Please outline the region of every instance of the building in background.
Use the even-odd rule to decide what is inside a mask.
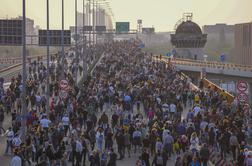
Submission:
[[[223,42],[230,41],[231,38],[233,42],[234,40],[234,25],[229,25],[222,23],[224,24],[208,25],[204,25],[202,29],[203,33],[208,34],[208,38],[209,40],[213,38],[214,39],[218,40],[219,42]]]
[[[37,34],[34,26],[34,20],[29,18],[26,18],[26,42],[28,44],[39,44],[35,42],[38,42],[38,38],[35,35]],[[21,16],[16,17],[18,18],[11,18],[14,20],[21,20],[24,18]]]
[[[185,13],[182,19],[178,21],[178,22],[175,27],[176,31],[175,34],[171,34],[171,42],[173,46],[174,46],[176,51],[176,55],[174,56],[181,58],[198,60],[203,60],[205,55],[203,49],[207,41],[207,34],[203,34],[201,29],[198,24],[194,23],[192,20],[193,13]]]
[[[95,10],[94,17],[95,26],[105,26],[106,28],[106,30],[113,30],[113,23],[111,15],[104,9],[99,7]],[[93,14],[92,10],[89,10],[88,4],[86,10],[86,13],[84,14],[85,20],[85,26],[92,26],[90,27],[92,31],[93,23]],[[77,32],[78,34],[82,33],[83,21],[83,13],[79,12],[77,12]],[[70,26],[71,35],[72,37],[75,33],[75,26]],[[87,31],[86,34],[86,39],[89,39],[89,34]],[[91,31],[89,32],[92,33]]]
[[[208,41],[204,49],[205,53],[210,56],[209,57],[208,60],[219,61],[220,61],[220,58],[219,58],[221,54],[225,54],[226,56],[225,60],[229,62],[234,62],[234,25],[228,25],[224,23],[217,23],[219,24],[211,25],[206,25],[202,27],[202,29],[203,33],[207,34],[207,37]]]
[[[250,65],[252,65],[252,22],[247,23],[237,24],[235,26],[235,62],[239,64]]]
[[[142,33],[145,34],[154,34],[155,32],[155,28],[153,27],[143,27],[142,29]]]

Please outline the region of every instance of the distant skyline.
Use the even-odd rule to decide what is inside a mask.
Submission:
[[[106,0],[109,1],[115,17],[115,21],[129,21],[131,24],[131,29],[136,29],[136,25],[137,19],[143,19],[143,27],[155,27],[156,31],[172,31],[177,21],[181,18],[184,12],[192,12],[194,15],[193,20],[201,26],[206,25],[212,25],[218,23],[234,24],[252,21],[252,13],[251,8],[252,4],[252,0]],[[27,16],[35,21],[35,25],[38,25],[44,29],[46,26],[46,0],[26,0]],[[1,4],[0,17],[5,18],[17,17],[18,15],[22,16],[22,0],[1,0]],[[57,29],[61,28],[61,0],[50,0],[50,29]],[[74,0],[65,0],[65,29],[68,29],[70,25],[74,25]],[[78,11],[82,13],[82,4],[83,0],[78,0]]]

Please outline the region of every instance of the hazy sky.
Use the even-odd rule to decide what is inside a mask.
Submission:
[[[172,30],[177,21],[181,18],[184,12],[193,12],[194,16],[194,21],[198,23],[202,26],[206,24],[225,23],[231,24],[252,21],[252,0],[107,0],[112,8],[115,16],[115,21],[127,21],[131,22],[131,29],[136,29],[136,19],[143,19],[143,26],[150,27],[153,25],[156,29],[156,31],[168,31]],[[26,0],[27,4],[27,17],[34,19],[36,25],[40,25],[43,29],[46,25],[46,0]],[[0,0],[1,2],[0,17],[15,17],[22,14],[22,0]],[[61,0],[50,0],[50,27],[56,29],[61,27]],[[74,0],[65,0],[65,25],[68,29],[69,25],[74,25]],[[78,10],[82,11],[81,5],[83,0],[78,0],[79,7]]]

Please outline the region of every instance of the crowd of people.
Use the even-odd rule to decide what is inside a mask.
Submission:
[[[137,40],[129,40],[125,41],[116,41],[100,45],[89,49],[89,54],[97,59],[97,55],[102,55],[101,59],[92,74],[88,76],[81,87],[77,86],[76,82],[73,78],[81,67],[77,67],[81,57],[75,57],[71,64],[65,61],[64,79],[68,80],[69,84],[67,91],[67,96],[61,97],[60,92],[59,82],[63,68],[51,65],[50,102],[50,110],[46,109],[46,68],[42,62],[30,64],[26,103],[29,109],[26,117],[21,117],[21,105],[22,77],[20,76],[12,80],[10,87],[1,93],[0,120],[1,127],[6,115],[11,113],[12,125],[5,132],[7,139],[5,154],[11,153],[14,155],[11,161],[11,166],[19,166],[34,163],[41,166],[56,165],[64,166],[70,164],[78,166],[82,165],[99,166],[117,166],[117,161],[137,155],[136,166],[163,166],[168,165],[169,160],[176,158],[175,166],[208,166],[211,149],[219,153],[226,159],[227,154],[232,154],[232,159],[239,166],[252,166],[252,153],[248,150],[246,137],[248,132],[246,114],[243,108],[236,100],[229,102],[225,93],[220,93],[211,88],[193,89],[189,79],[182,77],[180,72],[170,63],[159,62],[152,54],[145,53],[140,49],[141,41]],[[21,119],[26,119],[27,134],[21,141],[20,134]]]

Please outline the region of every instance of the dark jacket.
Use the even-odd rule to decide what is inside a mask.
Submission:
[[[200,155],[201,159],[206,160],[208,160],[210,154],[208,148],[206,147],[202,147],[200,151]]]

